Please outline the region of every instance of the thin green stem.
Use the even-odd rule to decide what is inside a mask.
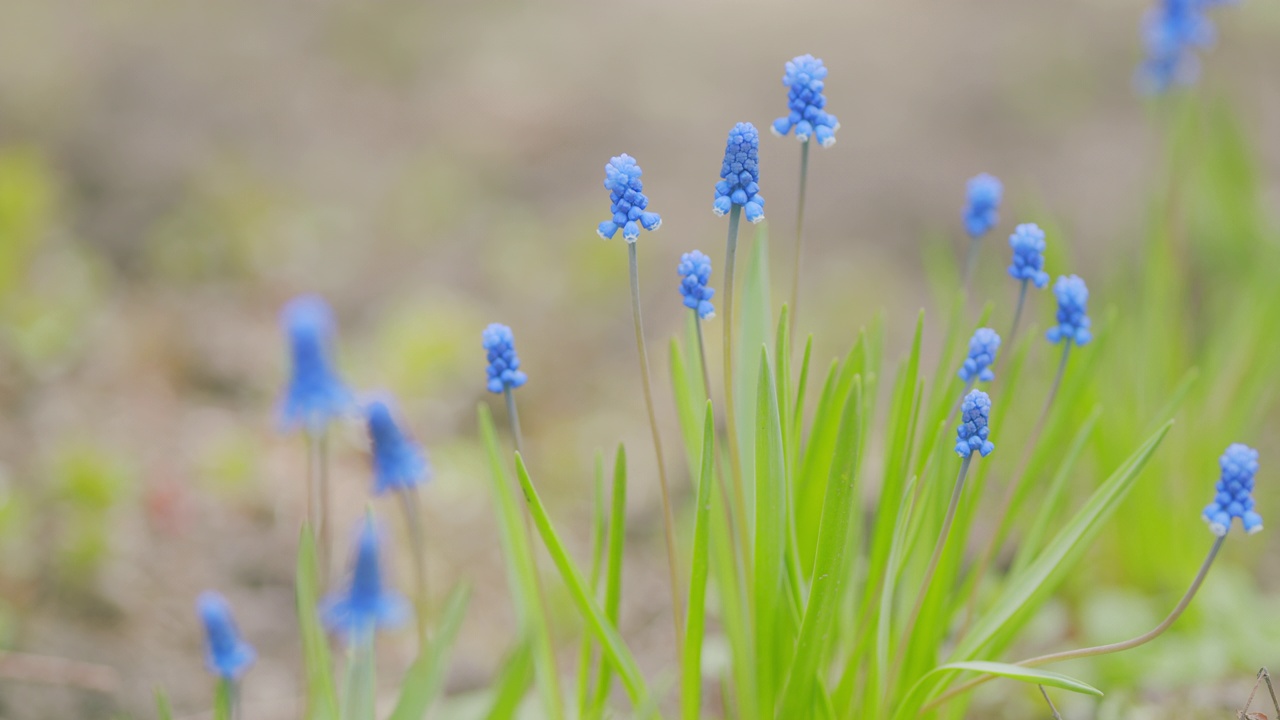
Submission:
[[[790,300],[790,306],[792,321],[789,330],[790,334],[789,341],[793,343],[798,322],[798,301],[801,275],[803,227],[810,145],[810,140],[807,139],[801,143],[799,187],[796,226],[795,253],[793,267],[793,279]]]
[[[516,403],[513,390],[508,386],[504,386],[503,394],[507,410],[515,447],[517,452],[524,454],[524,448],[520,422]]]
[[[967,256],[963,278],[963,290],[967,297],[973,275],[976,268],[981,242],[981,238],[972,238],[970,244]]]
[[[900,670],[908,650],[915,625],[921,612],[946,544],[962,494],[965,481],[972,459],[973,453],[963,457],[946,513],[943,525],[921,585],[915,604],[903,631],[893,670],[889,677],[890,686]]]
[[[696,310],[690,310],[693,314],[700,366],[704,390],[707,399],[711,400],[711,388],[708,368],[706,357],[704,338],[701,319]]]
[[[215,697],[214,720],[236,720],[240,717],[238,695],[238,681],[230,678],[220,678],[217,682]]]
[[[680,590],[673,510],[670,499],[663,452],[652,392],[647,352],[642,322],[640,299],[637,249],[635,242],[628,242],[632,309],[641,373],[641,377],[655,453],[660,484],[668,562],[672,612],[675,630],[676,654],[679,658],[682,641],[683,622],[682,614],[682,594]]]
[[[346,675],[344,683],[342,720],[375,720],[375,702],[374,681],[375,677],[374,656],[374,632],[372,628],[354,633],[350,640],[348,651]]]
[[[1028,280],[1023,279],[1021,285],[1015,313],[1009,333],[1005,342],[1006,347],[1012,349],[1014,340],[1024,308],[1028,287]]]
[[[331,528],[329,520],[330,497],[327,442],[328,430],[323,428],[317,431],[305,431],[308,459],[307,467],[308,485],[308,523],[313,530],[318,550],[319,579],[322,585],[328,581],[331,559]]]
[[[1053,720],[1063,720],[1063,719],[1056,707],[1047,693],[1047,691],[1043,685],[1037,685],[1052,714]]]
[[[723,375],[726,431],[728,438],[731,472],[733,481],[734,501],[733,513],[739,532],[740,551],[745,567],[751,567],[751,556],[747,528],[746,501],[738,438],[734,394],[733,360],[735,352],[733,341],[734,311],[734,286],[735,264],[739,225],[741,216],[741,206],[733,205],[729,214],[729,223],[726,248],[723,357],[724,371]]]
[[[398,497],[409,533],[411,551],[414,567],[415,594],[415,615],[420,651],[427,647],[429,636],[429,602],[426,565],[426,545],[417,487],[411,487],[395,493]]]
[[[1019,661],[1013,664],[1025,667],[1034,667],[1063,661],[1119,652],[1131,649],[1147,643],[1164,633],[1185,611],[1203,583],[1225,539],[1225,535],[1216,538],[1207,556],[1187,591],[1166,618],[1153,629],[1143,634],[1125,641],[1037,656]],[[956,687],[941,695],[922,708],[922,713],[926,713],[954,697],[970,690],[995,678],[997,676],[984,675]]]

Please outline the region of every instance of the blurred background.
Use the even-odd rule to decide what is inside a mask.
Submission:
[[[593,229],[608,213],[602,166],[623,151],[638,158],[663,229],[640,239],[644,301],[663,419],[675,448],[677,429],[665,378],[665,341],[684,327],[674,270],[679,254],[698,246],[722,263],[724,223],[709,212],[726,132],[739,119],[764,128],[785,110],[784,61],[811,52],[827,62],[829,108],[843,122],[836,146],[812,153],[801,332],[814,332],[818,366],[846,349],[860,326],[885,311],[893,360],[919,307],[933,313],[959,238],[964,179],[984,170],[1005,180],[1006,211],[983,259],[982,278],[1000,284],[1007,232],[1024,220],[1051,227],[1052,271],[1089,277],[1097,308],[1116,307],[1134,322],[1163,317],[1175,346],[1138,343],[1168,366],[1136,405],[1121,395],[1116,409],[1148,420],[1212,335],[1280,304],[1272,280],[1280,186],[1280,3],[1253,0],[1213,11],[1220,35],[1191,98],[1142,99],[1133,90],[1142,0],[899,2],[659,2],[342,0],[46,0],[6,3],[0,50],[0,648],[111,665],[123,680],[117,695],[0,679],[0,718],[149,718],[153,688],[167,687],[180,716],[198,717],[211,703],[193,601],[207,587],[224,592],[260,656],[244,696],[254,718],[296,718],[300,678],[292,583],[296,531],[304,512],[302,438],[277,433],[274,409],[286,368],[277,315],[282,302],[301,292],[321,292],[339,314],[342,371],[354,388],[393,391],[437,470],[425,499],[435,595],[464,578],[476,588],[448,685],[459,696],[483,684],[509,645],[512,618],[475,429],[475,404],[486,401],[480,331],[491,320],[512,325],[530,382],[520,395],[530,453],[557,517],[579,548],[587,535],[592,454],[625,440],[634,451],[625,631],[641,656],[662,654],[665,591],[660,514],[635,367],[623,242],[600,242]],[[1271,532],[1229,548],[1188,631],[1159,650],[1104,671],[1128,681],[1129,717],[1189,717],[1187,708],[1240,705],[1258,666],[1280,663],[1276,542]],[[1205,543],[1199,521],[1174,531],[1158,507],[1170,472],[1197,490],[1169,501],[1192,518],[1209,498],[1219,449],[1148,472],[1134,501],[1157,523],[1146,546],[1120,528],[1104,540],[1120,551],[1085,562],[1082,579],[1040,625],[1048,637],[1065,626],[1111,639],[1157,620],[1188,581]],[[1274,340],[1222,346],[1208,364],[1247,378],[1220,392],[1203,371],[1198,406],[1228,413],[1238,397],[1250,411],[1179,426],[1185,438],[1229,430],[1263,450],[1262,496],[1275,468]],[[1172,286],[1146,286],[1154,201],[1177,174],[1221,180],[1192,210]],[[773,229],[775,299],[786,295],[799,158],[794,139],[761,139],[762,184]],[[370,480],[359,427],[350,427],[334,446],[341,538],[363,512]],[[1194,146],[1228,149],[1178,166],[1164,152],[1180,115]],[[409,635],[383,644],[385,679],[412,660]],[[680,498],[689,490],[681,463],[671,461]],[[1182,554],[1160,532],[1193,544]]]

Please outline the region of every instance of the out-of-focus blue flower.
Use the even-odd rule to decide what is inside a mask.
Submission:
[[[984,392],[976,389],[970,391],[963,400],[961,411],[961,422],[957,430],[956,452],[962,457],[969,457],[973,452],[977,452],[984,458],[994,450],[994,445],[989,440],[989,417],[991,404],[989,396]]]
[[[279,410],[281,426],[286,429],[303,428],[309,432],[319,432],[330,421],[351,411],[354,405],[353,395],[336,374],[331,360],[332,344],[335,327],[329,306],[319,296],[305,295],[288,302],[282,313],[282,324],[288,340],[291,363],[291,375]]]
[[[966,185],[967,201],[963,215],[964,227],[971,238],[979,238],[991,230],[999,221],[999,207],[1002,199],[1003,185],[995,176],[983,173],[968,180]]]
[[[648,199],[643,193],[642,172],[635,159],[625,153],[612,159],[606,164],[604,186],[609,190],[611,203],[610,210],[612,218],[599,224],[597,232],[603,239],[612,239],[620,229],[626,242],[631,243],[638,239],[641,227],[649,231],[657,230],[662,221],[658,214],[647,211]]]
[[[727,214],[734,205],[741,206],[746,219],[753,224],[764,219],[764,200],[759,191],[759,160],[758,155],[759,133],[751,123],[742,122],[735,125],[728,135],[720,176],[722,180],[716,183],[713,210],[718,217]]]
[[[1058,302],[1057,319],[1058,325],[1047,330],[1047,338],[1055,344],[1062,341],[1073,342],[1081,347],[1091,341],[1090,319],[1087,315],[1088,290],[1084,281],[1076,275],[1059,277],[1053,289]]]
[[[1258,451],[1239,443],[1230,445],[1220,459],[1221,476],[1216,485],[1216,493],[1213,501],[1204,510],[1203,517],[1209,523],[1212,533],[1224,537],[1230,529],[1233,518],[1240,518],[1243,529],[1250,535],[1259,531],[1263,528],[1262,518],[1254,509],[1253,491],[1255,475],[1258,469]]]
[[[835,132],[840,126],[835,116],[825,111],[824,81],[828,71],[821,60],[807,54],[794,58],[786,63],[783,84],[789,88],[788,97],[789,114],[774,121],[770,129],[775,135],[785,136],[794,129],[797,140],[806,141],[812,136],[824,147],[829,147],[836,142]]]
[[[412,488],[429,479],[430,467],[421,448],[408,437],[397,424],[388,403],[379,399],[369,403],[365,410],[367,425],[372,447],[372,460],[375,477],[375,494],[382,494],[386,492]]]
[[[520,360],[515,350],[513,332],[508,326],[493,322],[482,332],[482,345],[486,351],[488,363],[487,370],[487,389],[493,393],[503,393],[507,388],[514,389],[523,386],[527,381],[527,376],[520,368]]]
[[[1144,15],[1141,26],[1141,34],[1146,55],[1137,72],[1136,81],[1140,91],[1155,94],[1163,93],[1176,86],[1193,84],[1198,78],[1201,64],[1196,51],[1210,47],[1215,40],[1216,30],[1204,11],[1213,5],[1226,4],[1220,0],[1158,0]]]
[[[994,364],[1001,341],[1000,336],[991,328],[980,328],[975,332],[970,341],[968,354],[958,374],[961,379],[968,383],[979,381],[988,382],[994,380],[995,376],[990,366]]]
[[[197,609],[205,627],[206,645],[206,666],[210,672],[222,679],[237,680],[256,659],[256,652],[251,646],[242,640],[234,623],[229,606],[222,596],[213,592],[205,592],[200,595],[197,604]]]
[[[407,604],[403,597],[384,586],[379,558],[380,536],[372,517],[367,515],[359,535],[350,583],[348,587],[328,597],[321,608],[323,620],[330,630],[354,640],[371,635],[376,629],[400,624],[407,617]]]
[[[710,301],[714,295],[715,290],[707,285],[712,271],[710,258],[697,250],[682,255],[677,271],[681,278],[680,291],[685,306],[696,311],[700,319],[709,319],[714,317],[714,307]]]
[[[1048,284],[1049,276],[1043,269],[1044,263],[1043,253],[1046,247],[1044,231],[1035,223],[1025,223],[1017,226],[1009,241],[1013,254],[1012,263],[1008,269],[1009,275],[1015,279],[1030,282],[1037,288],[1043,288]]]

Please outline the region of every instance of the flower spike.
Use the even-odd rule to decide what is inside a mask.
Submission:
[[[388,402],[383,400],[375,400],[366,406],[365,415],[372,448],[372,460],[375,478],[375,494],[383,494],[390,491],[412,488],[430,479],[430,467],[421,448],[408,437],[396,422]]]
[[[603,184],[610,192],[612,218],[599,224],[596,232],[604,239],[612,239],[620,229],[625,241],[632,244],[638,239],[641,227],[648,231],[658,230],[662,220],[658,214],[647,211],[648,199],[643,193],[642,172],[635,159],[625,153],[611,159],[605,167],[606,176]]]
[[[282,324],[288,339],[291,362],[291,375],[279,410],[281,427],[288,430],[300,428],[317,434],[332,420],[351,411],[355,405],[353,395],[337,375],[333,367],[331,356],[335,326],[329,306],[319,296],[305,295],[290,301],[282,311]]]
[[[829,147],[836,143],[835,132],[840,126],[835,116],[825,111],[824,80],[828,72],[821,59],[808,54],[794,58],[786,63],[783,84],[789,88],[788,99],[789,114],[774,121],[770,129],[776,136],[784,136],[794,130],[797,140],[804,142],[814,137],[822,147]]]
[[[1055,344],[1064,341],[1082,346],[1090,342],[1092,336],[1090,330],[1090,319],[1087,314],[1088,289],[1084,281],[1076,275],[1059,277],[1053,289],[1058,301],[1057,319],[1058,325],[1049,329],[1046,335],[1049,341]]]
[[[961,410],[962,416],[957,432],[956,452],[962,457],[967,458],[977,451],[982,457],[988,456],[994,449],[993,443],[989,441],[989,417],[991,405],[990,398],[985,392],[976,389],[969,392],[964,398]]]
[[[1017,226],[1008,241],[1013,251],[1012,263],[1008,269],[1009,275],[1017,280],[1028,281],[1037,288],[1043,288],[1048,284],[1049,276],[1044,270],[1045,233],[1036,223],[1025,223]]]
[[[720,175],[722,179],[716,184],[713,210],[717,216],[727,215],[733,206],[741,206],[746,219],[753,224],[764,219],[764,200],[759,191],[759,133],[752,124],[743,122],[736,125],[729,133]]]
[[[1230,445],[1220,459],[1221,476],[1216,485],[1216,493],[1213,501],[1204,510],[1203,517],[1209,524],[1212,532],[1219,537],[1227,535],[1234,518],[1240,518],[1242,527],[1248,535],[1261,531],[1263,527],[1262,517],[1255,511],[1252,494],[1254,487],[1254,477],[1258,469],[1258,451],[1239,443]]]
[[[256,659],[256,653],[252,646],[242,640],[234,623],[229,606],[222,596],[213,592],[205,592],[198,598],[197,609],[205,627],[206,645],[206,666],[211,673],[225,680],[237,680]]]
[[[520,360],[515,350],[513,331],[507,326],[496,322],[486,327],[482,334],[482,344],[486,352],[488,363],[487,370],[487,389],[493,393],[503,393],[507,388],[514,389],[523,386],[527,381],[527,376],[520,368]]]
[[[972,383],[978,381],[989,382],[995,379],[994,373],[991,368],[995,361],[1001,342],[1000,336],[993,330],[989,328],[980,328],[975,332],[970,341],[968,355],[958,373],[959,377],[967,383]]]
[[[328,597],[322,607],[322,618],[331,631],[345,636],[352,641],[369,636],[378,628],[394,626],[402,623],[408,614],[406,600],[391,589],[384,587],[379,555],[381,537],[371,515],[366,517],[358,538],[350,584],[347,588]]]
[[[685,306],[696,311],[700,319],[709,319],[715,317],[714,307],[710,301],[715,292],[708,284],[712,269],[710,257],[697,250],[682,255],[677,271],[681,278],[680,292]]]
[[[966,187],[967,201],[963,216],[966,232],[974,239],[980,238],[992,229],[999,221],[999,207],[1002,199],[1003,189],[1002,183],[994,176],[983,173],[968,180]]]

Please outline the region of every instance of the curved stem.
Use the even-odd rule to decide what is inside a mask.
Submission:
[[[747,528],[746,501],[737,430],[734,391],[733,359],[735,348],[733,343],[734,289],[735,260],[741,211],[741,206],[733,205],[729,214],[729,224],[726,249],[723,356],[724,370],[723,376],[726,431],[728,438],[731,472],[733,479],[734,501],[733,513],[738,519],[740,550],[745,567],[751,567]]]
[[[1020,319],[1023,313],[1028,287],[1028,281],[1024,278],[1021,283],[1019,294],[1014,317],[1008,336],[1005,342],[1006,346],[1012,351],[1014,337],[1019,326]]]
[[[1068,660],[1119,652],[1137,647],[1149,642],[1165,632],[1185,611],[1205,579],[1225,539],[1224,535],[1216,538],[1207,556],[1190,586],[1186,592],[1166,618],[1153,629],[1143,634],[1125,641],[1037,656],[1019,661],[1013,664],[1025,667],[1034,667]],[[984,675],[954,688],[924,706],[921,712],[928,712],[948,700],[973,688],[995,679],[996,676]]]
[[[682,611],[673,514],[658,423],[653,398],[647,353],[642,323],[639,288],[638,262],[636,242],[628,242],[632,311],[641,372],[641,377],[657,464],[663,509],[673,618],[675,628],[676,654],[679,658],[682,643]]]
[[[525,454],[519,417],[513,391],[511,387],[504,387],[503,392],[516,451],[523,455]]]
[[[807,175],[810,146],[810,140],[806,140],[801,143],[799,186],[796,226],[795,253],[793,267],[793,279],[790,300],[790,307],[792,319],[789,329],[789,342],[794,343],[798,314],[798,302],[802,262],[802,251],[803,225],[807,183]]]

